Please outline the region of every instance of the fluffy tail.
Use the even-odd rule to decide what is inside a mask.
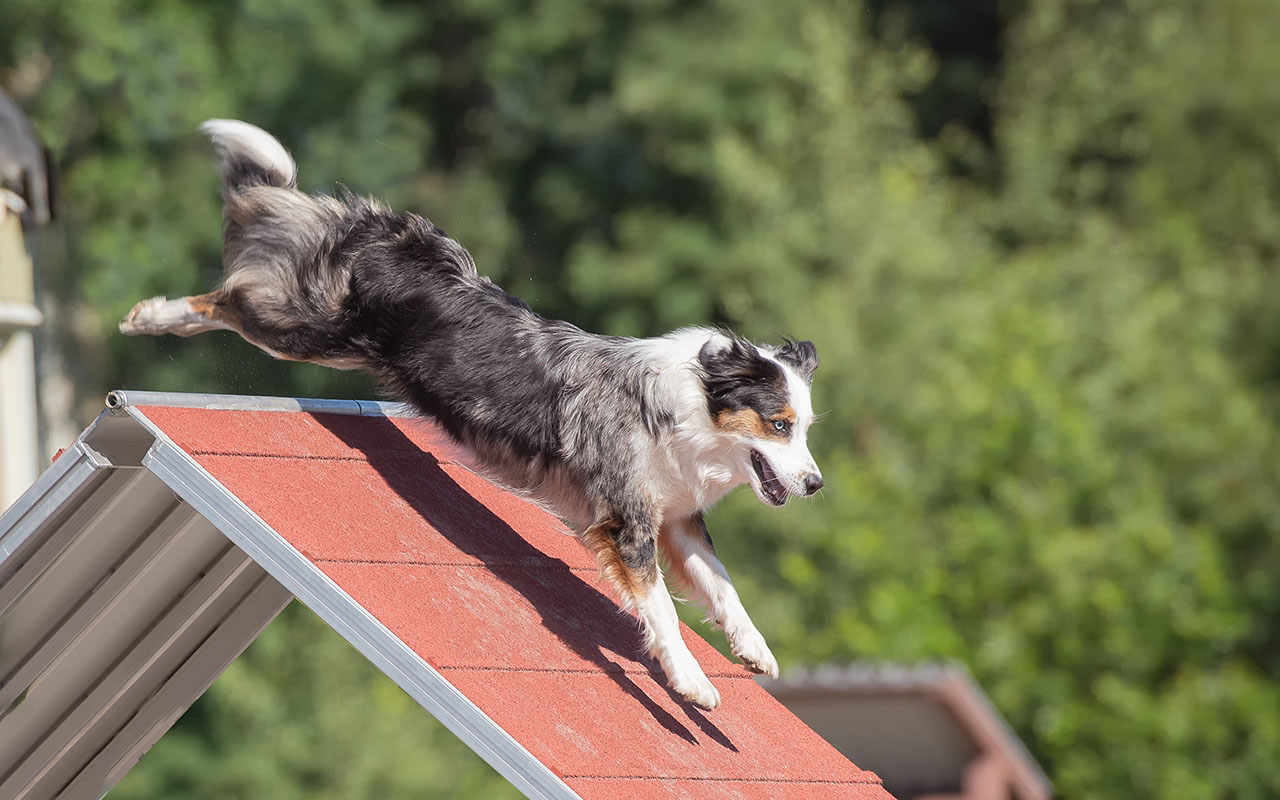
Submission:
[[[212,118],[201,125],[201,130],[209,136],[221,159],[221,178],[224,194],[230,194],[252,186],[265,185],[286,188],[296,188],[296,165],[288,152],[278,140],[262,129],[241,121]]]

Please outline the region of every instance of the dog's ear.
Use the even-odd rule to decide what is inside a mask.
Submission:
[[[794,341],[788,340],[774,352],[779,360],[792,367],[804,378],[806,382],[810,383],[819,364],[819,360],[815,345],[810,341]]]
[[[743,407],[743,393],[771,380],[781,380],[782,376],[777,364],[763,357],[754,345],[736,337],[730,336],[716,336],[705,343],[698,353],[698,360],[702,370],[702,380],[707,393],[713,415],[724,408]]]
[[[706,376],[714,382],[733,382],[744,383],[771,378],[769,363],[752,344],[736,337],[718,336],[707,341],[699,351],[698,360]]]

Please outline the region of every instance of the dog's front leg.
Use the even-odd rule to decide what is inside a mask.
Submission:
[[[616,587],[626,607],[635,608],[643,629],[648,651],[661,665],[673,690],[692,702],[707,708],[716,708],[720,702],[719,692],[709,680],[683,640],[674,603],[662,579],[656,556],[657,531],[650,521],[622,521],[612,518],[588,528],[583,538],[588,547],[595,553],[602,572]]]
[[[732,651],[753,672],[778,677],[778,665],[766,642],[748,615],[723,565],[715,555],[713,543],[700,513],[690,517],[663,523],[660,542],[675,578],[694,600],[706,608],[711,621],[724,630]]]

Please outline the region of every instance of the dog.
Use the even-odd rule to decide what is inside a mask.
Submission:
[[[657,338],[634,339],[590,334],[566,322],[544,318],[479,273],[469,251],[425,218],[343,191],[339,197],[306,194],[297,189],[295,162],[279,141],[258,127],[234,120],[210,120],[201,126],[219,154],[224,211],[224,277],[218,289],[202,295],[140,301],[119,326],[123,334],[189,336],[213,330],[230,330],[275,358],[364,371],[467,448],[496,481],[538,501],[569,523],[641,625],[649,654],[659,662],[673,691],[702,707],[715,708],[721,697],[681,638],[676,610],[659,566],[659,551],[674,582],[703,607],[748,670],[777,677],[777,662],[743,605],[713,546],[703,514],[732,488],[747,483],[766,506],[783,506],[790,496],[813,495],[824,483],[805,440],[814,417],[809,390],[819,358],[812,342],[787,340],[777,346],[760,346],[719,328],[688,328]]]

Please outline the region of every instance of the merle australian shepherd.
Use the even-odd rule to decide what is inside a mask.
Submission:
[[[657,554],[661,550],[671,577],[723,630],[734,654],[755,672],[777,676],[776,660],[746,612],[712,545],[702,514],[732,488],[746,482],[766,505],[782,506],[791,495],[811,495],[823,482],[805,441],[813,417],[809,388],[818,360],[813,343],[788,341],[779,346],[759,346],[720,329],[694,328],[647,340],[592,335],[566,322],[544,318],[481,275],[467,250],[426,219],[347,194],[339,198],[306,194],[296,189],[296,165],[284,147],[267,132],[243,122],[213,119],[202,126],[220,154],[224,212],[224,280],[212,293],[175,299],[154,298],[138,303],[119,327],[125,334],[191,334],[230,329],[273,357],[365,371],[468,448],[482,469],[499,482],[538,500],[572,525],[622,599],[640,618],[648,647],[677,693],[707,708],[718,706],[719,694],[681,639],[675,606],[663,582]]]

